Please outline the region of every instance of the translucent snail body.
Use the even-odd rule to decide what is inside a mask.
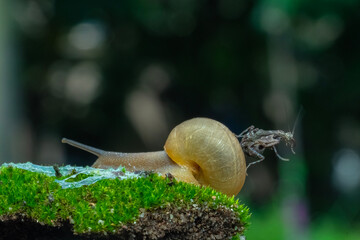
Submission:
[[[98,149],[70,140],[64,138],[61,142],[66,143],[94,154],[99,157],[92,167],[101,168],[115,168],[121,166],[125,167],[129,171],[143,170],[147,171],[151,170],[163,174],[171,173],[177,180],[211,187],[230,196],[235,195],[239,193],[244,183],[246,174],[246,164],[244,154],[237,138],[228,128],[219,122],[206,118],[195,118],[186,121],[180,124],[173,129],[169,135],[164,147],[164,151],[140,153],[122,153],[105,151]]]

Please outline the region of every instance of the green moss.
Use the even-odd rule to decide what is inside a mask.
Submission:
[[[200,187],[166,178],[153,174],[143,177],[122,180],[116,179],[105,179],[93,184],[77,188],[62,189],[60,185],[55,182],[56,177],[51,177],[44,174],[32,172],[12,167],[4,167],[0,168],[0,217],[20,214],[48,225],[54,226],[68,219],[73,226],[75,233],[83,233],[116,232],[123,224],[136,221],[142,209],[146,210],[171,205],[185,208],[191,205],[197,204],[201,206],[205,205],[214,209],[220,206],[225,206],[235,212],[243,226],[247,228],[250,215],[247,207],[238,203],[234,198],[230,198],[210,188]],[[71,181],[79,181],[87,176],[80,174]]]
[[[72,178],[71,178],[66,179],[67,177],[69,176],[62,177],[57,179],[65,179],[67,180],[65,181],[68,182],[77,182],[87,178],[93,175],[89,174],[79,173],[81,174],[76,175],[76,177]],[[71,175],[73,175],[72,173]]]

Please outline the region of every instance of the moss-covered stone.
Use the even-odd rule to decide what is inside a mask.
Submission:
[[[237,201],[211,189],[177,181],[172,178],[163,178],[154,173],[144,174],[138,177],[120,180],[119,178],[101,180],[89,185],[71,188],[64,188],[57,182],[70,176],[51,176],[18,168],[14,166],[0,166],[0,236],[14,236],[11,234],[23,234],[24,237],[37,233],[44,236],[71,236],[79,239],[88,237],[126,239],[228,239],[233,236],[242,234],[248,225],[249,215],[249,209]],[[70,180],[72,182],[86,179],[86,174],[79,174]]]

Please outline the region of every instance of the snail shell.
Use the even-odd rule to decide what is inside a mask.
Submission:
[[[179,165],[189,169],[199,184],[209,186],[213,188],[229,195],[237,194],[241,189],[244,183],[246,174],[246,166],[245,157],[240,144],[236,137],[226,126],[219,122],[208,118],[196,118],[186,121],[180,124],[173,129],[169,135],[164,147],[165,151],[171,159]]]

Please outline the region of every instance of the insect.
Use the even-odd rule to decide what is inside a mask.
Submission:
[[[282,141],[284,141],[286,145],[290,145],[291,151],[295,154],[294,150],[295,144],[295,140],[292,132],[285,132],[281,130],[265,130],[257,128],[250,126],[240,134],[236,136],[242,139],[240,143],[245,154],[246,154],[259,160],[252,162],[248,164],[247,169],[252,165],[261,162],[266,158],[262,154],[266,148],[272,148],[279,159],[285,161],[289,161],[289,159],[284,158],[279,155],[277,151],[275,146]]]

